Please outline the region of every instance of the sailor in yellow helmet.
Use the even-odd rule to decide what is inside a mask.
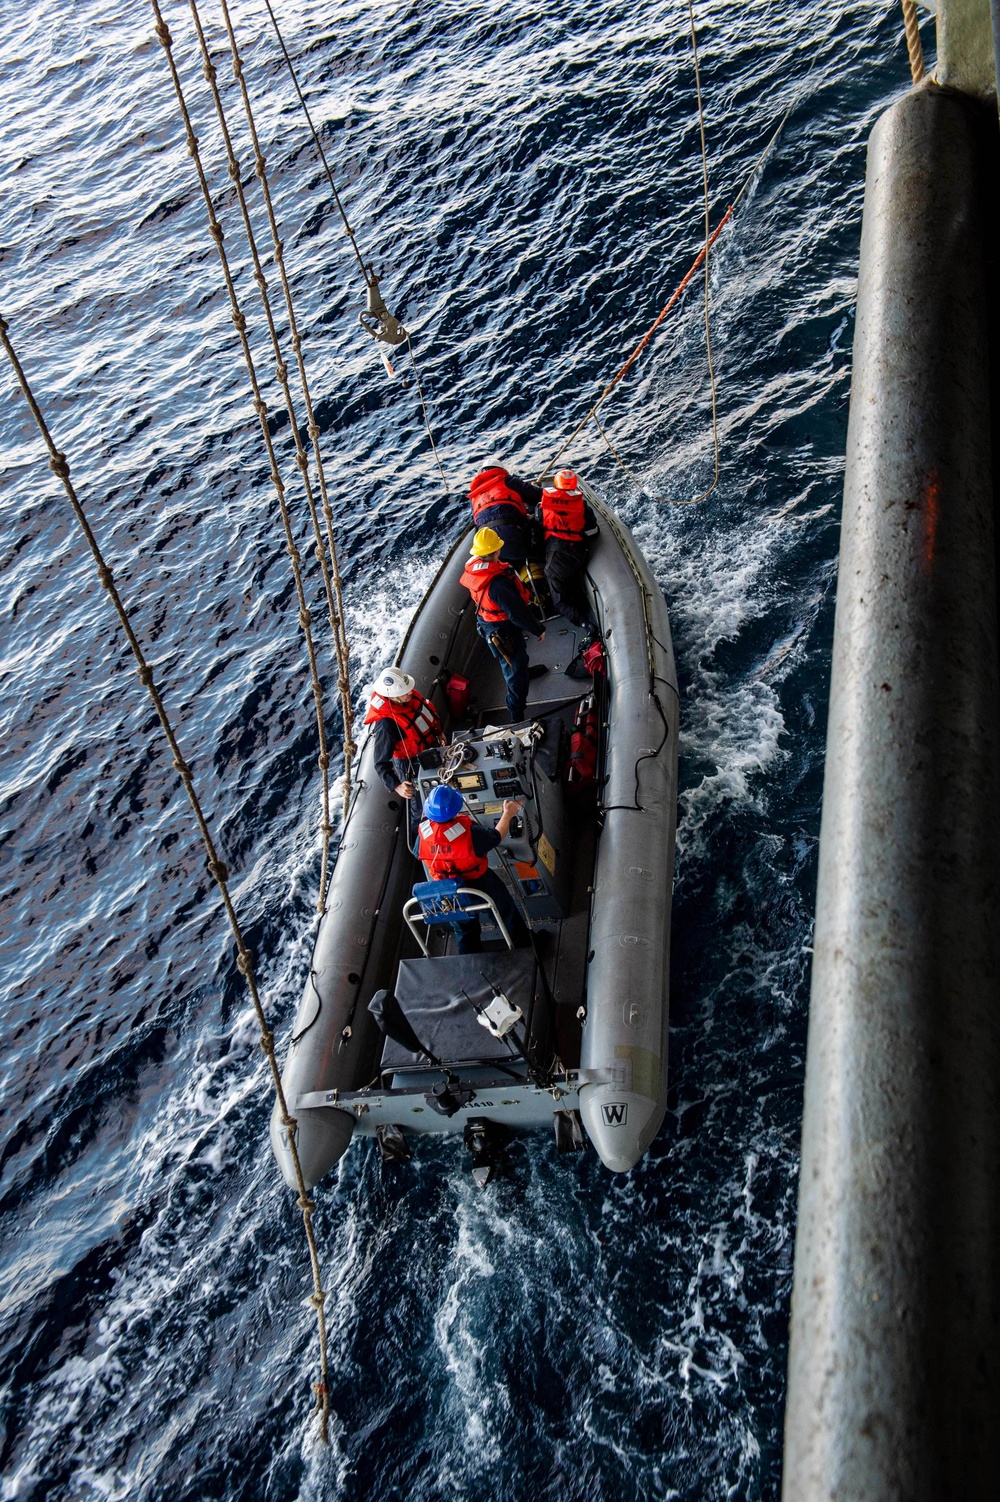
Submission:
[[[506,684],[506,702],[512,724],[524,719],[529,678],[529,665],[524,632],[543,640],[544,633],[538,618],[532,610],[528,591],[510,565],[500,560],[504,541],[490,527],[481,527],[475,534],[461,582],[470,592],[477,612],[479,632],[500,664]]]

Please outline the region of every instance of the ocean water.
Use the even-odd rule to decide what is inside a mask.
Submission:
[[[409,1169],[382,1175],[372,1144],[358,1143],[318,1192],[318,1230],[329,1297],[333,1438],[324,1451],[309,1416],[315,1336],[301,1226],[266,1146],[270,1092],[252,1018],[177,779],[66,504],[6,365],[0,371],[3,763],[0,767],[0,1100],[0,1372],[3,1502],[355,1499],[760,1499],[778,1497],[811,926],[865,145],[873,121],[908,78],[897,10],[889,5],[697,1],[714,223],[786,110],[789,118],[711,257],[722,481],[708,502],[681,509],[711,476],[711,434],[701,307],[696,284],[604,412],[609,433],[643,486],[637,491],[589,429],[570,456],[636,529],[670,605],[682,692],[683,742],[672,978],[670,1113],[648,1156],[629,1176],[611,1177],[592,1153],[558,1160],[547,1138],[515,1145],[505,1178],[477,1192],[459,1139],[424,1142]],[[702,236],[697,117],[683,3],[285,0],[278,11],[360,240],[413,333],[450,492],[442,495],[411,381],[389,381],[355,316],[364,294],[259,0],[233,4],[280,217],[333,488],[350,615],[355,692],[392,652],[464,511],[464,484],[490,458],[532,474],[585,409],[687,269]],[[311,949],[318,864],[315,726],[287,559],[215,254],[149,8],[107,0],[4,2],[0,32],[0,307],[154,663],[223,848],[278,1036],[286,1038]],[[291,444],[185,5],[165,4],[287,469]],[[332,737],[340,734],[329,645],[322,637]],[[215,0],[203,15],[216,48],[222,34]]]

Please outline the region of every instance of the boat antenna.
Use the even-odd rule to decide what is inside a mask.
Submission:
[[[424,426],[447,497],[449,489],[434,437],[410,333],[398,318],[389,311],[380,292],[379,281],[372,262],[365,260],[328,162],[320,137],[312,118],[292,59],[270,0],[264,1],[280,49],[314,143],[338,213],[366,286],[366,307],[358,315],[358,321],[377,343],[395,347],[405,342],[421,407]],[[379,351],[388,375],[393,376],[395,372],[385,352]]]

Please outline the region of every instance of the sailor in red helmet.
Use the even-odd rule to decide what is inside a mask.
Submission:
[[[541,564],[544,551],[538,528],[530,514],[541,500],[542,488],[535,483],[510,474],[503,466],[494,465],[481,470],[470,484],[469,497],[475,528],[489,527],[501,537],[504,545],[504,559],[517,570],[530,558]]]
[[[539,506],[539,515],[545,535],[545,573],[556,611],[577,625],[588,629],[597,635],[597,624],[587,599],[584,580],[591,542],[598,532],[596,520],[579,487],[576,474],[568,469],[554,473],[552,486],[543,489]]]
[[[528,929],[502,879],[489,868],[488,853],[507,837],[512,819],[521,811],[522,803],[517,800],[504,800],[502,814],[493,830],[476,825],[464,811],[464,798],[455,788],[439,783],[428,796],[418,835],[416,854],[424,864],[431,880],[456,879],[461,887],[470,887],[486,893],[493,901],[516,947],[525,947],[531,942]],[[479,915],[471,914],[452,925],[459,953],[479,953],[482,947]]]
[[[440,718],[434,706],[415,689],[414,679],[396,666],[380,671],[370,690],[369,706],[364,723],[373,726],[375,770],[388,790],[409,801],[413,799],[420,752],[446,743]],[[411,829],[415,822],[416,810],[410,804]]]
[[[538,618],[532,611],[527,590],[516,573],[500,556],[504,546],[501,538],[492,528],[482,527],[476,532],[460,583],[468,589],[476,608],[478,630],[500,664],[506,684],[506,702],[512,724],[524,719],[529,679],[529,666],[524,632],[544,640],[544,632]]]

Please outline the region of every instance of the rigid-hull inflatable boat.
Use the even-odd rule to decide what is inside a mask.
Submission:
[[[421,1133],[463,1132],[478,1183],[486,1181],[506,1136],[553,1126],[560,1149],[584,1146],[584,1131],[609,1169],[626,1172],[641,1157],[661,1125],[666,1103],[670,918],[676,811],[678,694],[666,604],[629,530],[580,482],[601,526],[588,563],[588,592],[605,647],[604,671],[578,678],[583,632],[561,617],[546,621],[544,642],[528,640],[530,659],[548,670],[531,680],[525,721],[506,725],[503,677],[478,632],[470,595],[459,582],[471,534],[457,542],[421,604],[400,649],[398,664],[439,709],[451,744],[422,756],[419,783],[423,798],[442,779],[462,793],[469,817],[492,828],[506,796],[524,798],[523,812],[490,861],[514,897],[531,933],[531,948],[508,948],[497,913],[482,911],[484,953],[458,955],[448,926],[432,921],[436,904],[410,895],[425,875],[409,848],[405,801],[386,790],[374,770],[371,738],[364,747],[283,1077],[306,1183],[312,1186],[341,1158],[354,1135],[377,1135],[384,1160],[409,1158]],[[575,731],[588,724],[598,730],[596,780],[589,796],[566,783]],[[277,1110],[271,1124],[272,1147],[288,1183],[295,1181]],[[446,689],[454,674],[468,679],[474,696],[455,716]]]

